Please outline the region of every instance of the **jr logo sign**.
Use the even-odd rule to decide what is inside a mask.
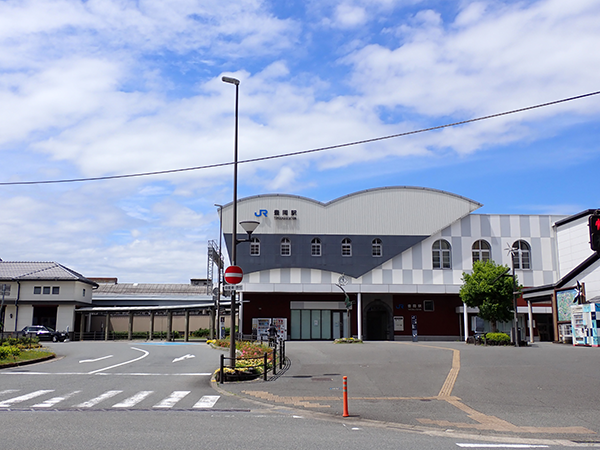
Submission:
[[[267,210],[262,209],[257,212],[255,212],[255,216],[257,217],[261,217],[262,216],[267,217]]]

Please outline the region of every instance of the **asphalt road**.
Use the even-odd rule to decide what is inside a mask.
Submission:
[[[0,410],[32,409],[37,410],[91,410],[114,409],[129,410],[164,409],[236,409],[241,401],[230,397],[221,398],[211,387],[210,379],[218,364],[218,352],[203,343],[183,344],[176,343],[120,342],[68,342],[48,345],[56,352],[58,358],[45,363],[0,370]]]
[[[341,417],[343,413],[342,389],[343,376],[347,376],[348,396],[348,411],[351,419],[399,425],[416,430],[440,430],[484,436],[518,437],[528,439],[562,440],[600,446],[600,349],[576,347],[549,343],[538,343],[524,348],[472,346],[459,342],[367,342],[363,344],[334,344],[327,342],[289,342],[286,347],[291,364],[288,370],[274,381],[230,384],[224,384],[222,388],[228,393],[261,402],[309,411],[328,416]]]
[[[360,449],[375,445],[380,449],[513,448],[547,448],[600,447],[600,410],[597,392],[600,379],[599,350],[550,344],[536,344],[528,348],[478,347],[461,343],[426,343],[368,342],[364,344],[336,345],[329,342],[291,342],[287,344],[288,370],[267,382],[259,381],[218,385],[209,378],[217,367],[220,351],[203,344],[127,342],[69,342],[51,345],[59,357],[53,361],[0,371],[0,440],[5,448],[38,447],[43,437],[44,445],[63,449],[78,448],[210,448],[254,447],[267,449],[296,448]],[[349,417],[343,417],[342,376],[348,376]]]

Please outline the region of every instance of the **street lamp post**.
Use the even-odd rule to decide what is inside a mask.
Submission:
[[[217,339],[221,339],[220,320],[220,310],[221,290],[223,270],[222,235],[222,213],[223,205],[217,204],[213,205],[219,208],[219,254],[218,277],[217,295],[216,306],[216,331]]]
[[[234,164],[233,187],[233,218],[232,241],[232,246],[231,259],[232,265],[236,265],[237,227],[237,186],[238,164],[238,115],[239,87],[240,81],[234,78],[223,76],[222,79],[223,82],[235,85],[236,90],[235,103],[235,117],[234,140]],[[235,368],[235,326],[236,304],[236,293],[234,289],[231,294],[230,319],[230,359],[231,367]]]

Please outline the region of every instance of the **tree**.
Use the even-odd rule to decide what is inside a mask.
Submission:
[[[497,332],[497,322],[509,322],[513,317],[514,310],[513,305],[513,278],[510,276],[505,276],[510,269],[506,266],[496,264],[492,261],[476,261],[473,265],[473,270],[471,274],[464,272],[462,276],[463,284],[460,290],[460,297],[465,304],[470,307],[477,307],[479,310],[478,316],[490,322],[493,332]],[[515,285],[518,285],[515,278]]]

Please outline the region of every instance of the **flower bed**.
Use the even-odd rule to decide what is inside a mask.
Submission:
[[[264,374],[264,354],[267,353],[267,370],[271,370],[273,363],[273,349],[263,344],[253,342],[241,341],[236,341],[236,368],[224,367],[224,381],[243,381],[255,379]],[[229,348],[231,343],[227,340],[210,340],[206,343],[218,348]],[[215,374],[215,379],[220,382],[221,373],[219,368]]]
[[[338,339],[335,339],[334,342],[336,344],[353,344],[358,343],[362,344],[364,342],[360,339],[354,338],[342,338]]]

